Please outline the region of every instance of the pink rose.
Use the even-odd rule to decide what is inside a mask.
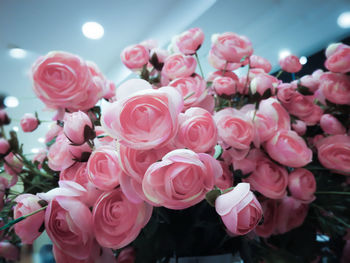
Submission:
[[[237,75],[235,79],[230,77],[220,77],[220,76],[215,78],[212,85],[215,91],[218,95],[226,95],[230,96],[235,94],[237,90],[237,84],[239,81]]]
[[[214,95],[207,94],[205,98],[200,103],[195,106],[198,107],[202,108],[206,110],[212,114],[214,113],[215,104],[215,100],[213,96]]]
[[[10,123],[10,120],[8,116],[6,111],[2,109],[0,109],[0,126],[7,125]]]
[[[302,225],[307,215],[309,206],[297,200],[292,197],[285,197],[280,203],[278,209],[276,223],[276,233],[281,234],[288,232],[293,229],[298,227]]]
[[[93,231],[92,215],[88,207],[80,201],[72,197],[66,196],[56,196],[49,204],[45,214],[45,229],[53,244],[66,254],[78,260],[88,259],[93,243]]]
[[[199,28],[193,28],[184,32],[180,35],[176,37],[175,44],[178,50],[185,55],[191,55],[195,54],[202,44],[204,40],[204,35],[203,31]]]
[[[289,178],[288,188],[294,198],[301,201],[302,202],[306,203],[310,203],[315,200],[315,198],[314,194],[316,190],[316,181],[314,176],[310,171],[303,168],[299,168],[294,170],[294,171],[290,173]]]
[[[346,135],[334,135],[325,138],[318,141],[316,145],[318,153],[318,158],[322,165],[327,168],[339,172],[347,174],[345,175],[350,175],[350,137]]]
[[[53,245],[53,250],[52,250],[54,257],[56,263],[93,263],[92,259],[89,258],[85,259],[79,260],[67,254],[63,251],[59,249],[56,245]]]
[[[327,72],[327,73],[322,74],[320,78],[320,90],[321,88],[323,94],[327,100],[333,103],[338,104],[350,104],[350,76],[345,75],[343,74]]]
[[[68,113],[65,114],[64,119],[64,133],[71,143],[75,145],[81,145],[90,139],[93,139],[95,134],[93,130],[93,125],[90,119],[86,113],[79,111],[78,112]]]
[[[7,241],[1,241],[0,244],[0,257],[7,259],[5,260],[14,261],[18,261],[19,259],[20,252],[19,248]]]
[[[132,247],[129,247],[125,248],[121,251],[120,252],[117,259],[117,263],[134,263],[135,261],[135,251]]]
[[[96,137],[94,140],[94,144],[96,148],[103,145],[115,145],[115,140],[107,134],[101,126],[95,126]]]
[[[220,71],[211,72],[208,76],[207,78],[207,82],[212,82],[218,77],[227,77],[231,78],[235,81],[239,81],[238,76],[233,72],[227,70],[224,72],[219,70]]]
[[[281,83],[277,88],[277,97],[280,102],[284,105],[288,106],[291,104],[294,97],[297,92],[297,85],[293,84],[285,83]]]
[[[279,63],[283,71],[285,71],[291,73],[295,73],[301,70],[302,68],[302,66],[299,60],[299,58],[293,55],[289,55],[279,60]]]
[[[306,75],[300,78],[300,85],[308,88],[311,92],[315,92],[318,88],[320,83],[319,81],[320,80],[315,77],[311,75]]]
[[[49,130],[45,135],[45,144],[48,144],[50,142],[61,133],[62,133],[63,129],[63,128],[55,123],[50,126]]]
[[[186,112],[179,115],[179,129],[177,135],[174,140],[175,144],[178,148],[187,148],[192,150],[196,152],[206,152],[212,149],[216,145],[217,141],[217,129],[215,123],[211,114],[207,111],[201,108],[195,107],[190,107]]]
[[[244,36],[240,36],[231,32],[227,32],[220,35],[214,35],[212,38],[212,49],[215,55],[224,60],[229,62],[236,63],[240,63],[243,58],[251,56],[253,52],[252,44],[248,38]]]
[[[208,61],[210,65],[216,69],[221,70],[232,71],[241,67],[242,64],[240,63],[230,63],[220,58],[216,55],[215,54],[212,49],[211,49],[208,56]]]
[[[260,204],[254,195],[250,190],[250,187],[248,183],[239,183],[233,190],[221,195],[217,198],[215,202],[215,206],[216,212],[220,215],[223,222],[229,231],[235,235],[245,235],[256,227],[262,217],[262,208]]]
[[[10,145],[8,141],[6,139],[2,138],[0,138],[0,155],[4,155],[8,154],[10,149]]]
[[[252,93],[253,94],[258,93],[261,95],[263,95],[264,94],[266,90],[270,90],[272,95],[275,94],[275,90],[277,87],[279,83],[279,80],[273,76],[270,75],[265,73],[262,73],[257,75],[251,80],[250,85],[250,89]]]
[[[262,224],[257,226],[256,225],[255,231],[258,236],[266,238],[270,237],[274,232],[276,226],[276,222],[278,210],[278,201],[271,199],[266,199],[260,202],[261,206],[262,206],[264,219]]]
[[[35,130],[38,127],[39,123],[38,119],[32,114],[31,113],[27,113],[21,118],[20,123],[21,127],[24,133],[25,132],[31,132]]]
[[[304,121],[299,120],[295,120],[295,121],[296,122],[292,123],[292,127],[293,129],[298,135],[303,136],[305,133],[307,129],[307,127]]]
[[[152,203],[172,209],[184,209],[194,205],[202,201],[206,193],[214,187],[214,178],[222,175],[222,169],[218,161],[209,155],[202,153],[198,154],[190,150],[184,149],[177,149],[165,155],[160,162],[156,162],[149,167],[146,172],[142,183],[144,194]]]
[[[113,189],[119,185],[119,177],[122,170],[120,166],[117,151],[113,147],[107,146],[101,146],[101,147],[93,151],[89,159],[87,164],[88,176],[89,180],[99,189],[104,191],[108,191]]]
[[[220,160],[220,164],[221,166],[223,171],[222,176],[218,177],[215,178],[215,186],[216,186],[222,190],[225,190],[233,186],[234,181],[232,172],[230,171],[228,166],[225,162],[221,161]]]
[[[333,135],[340,134],[344,134],[346,133],[346,129],[345,128],[338,119],[337,119],[333,116],[329,114],[323,114],[320,120],[320,125],[323,131],[328,134]]]
[[[34,83],[33,88],[36,95],[45,103],[47,107],[55,109],[62,108],[66,108],[72,111],[91,109],[102,96],[103,92],[103,88],[100,83],[95,81],[86,63],[79,56],[64,52],[51,52],[44,56],[39,58],[34,64],[32,68],[33,80]]]
[[[18,158],[19,157],[11,152],[4,158],[4,168],[6,173],[12,176],[12,178],[9,187],[13,186],[17,181],[17,175],[21,173],[23,166],[23,162]]]
[[[47,150],[45,148],[41,148],[43,149],[40,149],[38,153],[33,157],[32,162],[35,165],[40,169],[42,168],[42,165],[44,161],[47,157]]]
[[[334,52],[328,52],[329,53],[325,62],[325,67],[329,70],[336,73],[345,73],[350,72],[350,46],[342,44],[340,44],[335,48]],[[328,47],[325,53],[327,54]]]
[[[188,77],[192,75],[195,71],[196,69],[197,63],[194,57],[190,56],[186,56],[181,54],[176,53],[167,57],[164,62],[164,65],[162,69],[162,72],[171,79],[174,79],[184,77]]]
[[[121,59],[125,66],[132,70],[138,70],[148,63],[150,57],[149,56],[149,50],[148,50],[142,45],[138,44],[136,45],[132,45],[127,47],[122,51],[121,55]]]
[[[116,249],[118,249],[127,245],[137,237],[141,230],[148,222],[152,213],[152,207],[144,202],[137,204],[130,202],[122,192],[120,188],[118,188],[100,196],[93,209],[93,227],[96,239],[101,246]]]
[[[292,131],[284,130],[279,130],[275,136],[269,139],[266,143],[264,147],[267,152],[272,159],[280,163],[280,164],[295,168],[304,166],[312,161],[312,152],[307,146],[305,142],[296,132]]]
[[[45,211],[41,211],[35,214],[16,224],[15,224],[14,228],[16,233],[21,239],[23,243],[28,244],[33,244],[34,240],[40,236],[42,232],[38,232],[44,222]],[[41,200],[38,197],[31,194],[20,194],[15,200],[16,204],[14,208],[14,219],[24,216],[33,212],[43,207],[37,202]]]
[[[138,149],[149,149],[164,146],[172,140],[176,134],[178,122],[178,115],[181,111],[183,107],[183,100],[178,92],[172,88],[168,87],[164,87],[157,90],[146,90],[135,93],[133,95],[120,100],[110,105],[102,114],[101,120],[102,126],[112,137],[117,138],[120,143],[128,147]]]
[[[262,57],[256,55],[252,55],[251,57],[250,55],[250,67],[253,68],[260,68],[264,70],[266,72],[264,73],[269,73],[271,71],[272,67],[269,61],[266,59]]]

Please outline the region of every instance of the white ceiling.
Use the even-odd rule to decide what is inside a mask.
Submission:
[[[337,18],[343,11],[350,11],[350,2],[346,0],[331,1],[323,0],[176,0],[103,0],[99,1],[85,0],[0,0],[0,92],[19,97],[20,107],[8,109],[12,117],[18,119],[26,112],[38,111],[41,119],[50,120],[52,113],[42,111],[44,105],[34,97],[28,75],[31,64],[38,56],[53,50],[63,50],[77,54],[85,59],[94,61],[107,76],[118,84],[130,73],[120,62],[119,54],[124,47],[151,38],[157,39],[160,46],[167,46],[172,36],[192,27],[201,27],[206,35],[205,43],[199,53],[205,73],[212,71],[206,60],[210,45],[210,36],[215,33],[230,31],[248,36],[252,40],[256,55],[266,56],[276,68],[279,50],[286,48],[298,56],[309,55],[330,43],[350,35],[350,29],[343,29],[337,26]],[[96,21],[103,25],[106,34],[99,40],[86,39],[81,32],[81,25],[88,21]],[[34,147],[41,147],[37,139],[47,132],[47,125],[43,124],[38,130],[31,134],[19,133],[20,139],[25,142],[27,153]],[[9,56],[8,47],[14,45],[25,49],[29,52],[25,59],[14,59]],[[18,121],[14,120],[10,127],[19,125]]]

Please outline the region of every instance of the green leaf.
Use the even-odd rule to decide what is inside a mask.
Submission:
[[[219,159],[221,156],[223,152],[223,150],[221,146],[220,145],[216,145],[215,148],[215,152],[213,157],[216,159]]]
[[[208,203],[213,207],[215,207],[215,202],[216,198],[222,194],[222,191],[218,188],[216,186],[216,188],[212,190],[207,193],[205,198]]]
[[[147,69],[147,64],[143,66],[140,76],[142,80],[143,79],[147,81],[149,80],[149,73]]]

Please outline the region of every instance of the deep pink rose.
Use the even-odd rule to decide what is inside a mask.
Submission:
[[[127,47],[122,51],[121,55],[121,59],[125,66],[132,70],[138,70],[148,63],[150,57],[149,56],[149,50],[148,50],[142,45],[138,44],[136,45],[132,45]]]
[[[217,198],[215,202],[215,206],[216,212],[220,215],[223,222],[227,228],[230,232],[236,235],[245,235],[256,227],[262,217],[262,208],[260,204],[254,195],[250,190],[250,187],[248,183],[239,183],[233,190],[221,195]]]
[[[262,57],[256,55],[252,55],[251,57],[250,55],[250,67],[253,68],[260,68],[264,70],[266,72],[264,73],[269,73],[271,71],[272,67],[269,61],[266,59]]]
[[[9,142],[5,139],[4,138],[0,138],[0,155],[4,155],[8,154],[9,150],[10,150],[10,146]]]
[[[264,219],[262,224],[257,226],[256,225],[255,231],[258,236],[262,237],[267,238],[273,234],[276,226],[276,222],[278,210],[278,201],[271,199],[266,199],[260,202],[261,206],[262,206]]]
[[[186,112],[179,115],[179,129],[176,136],[174,141],[175,145],[179,148],[187,148],[196,152],[206,152],[212,149],[216,145],[217,141],[217,129],[215,123],[211,114],[207,111],[201,108],[195,107],[190,107]]]
[[[32,114],[31,113],[27,113],[21,118],[20,123],[21,127],[24,133],[25,132],[31,132],[35,130],[38,127],[39,123],[38,119]]]
[[[94,138],[93,125],[88,115],[81,111],[77,111],[79,112],[67,113],[65,114],[64,119],[64,133],[69,140],[75,145],[81,145],[88,140]]]
[[[309,206],[299,201],[292,197],[286,197],[282,199],[278,207],[275,232],[278,234],[282,234],[287,232],[302,225],[307,215]]]
[[[164,65],[162,69],[162,72],[171,79],[174,79],[184,77],[188,77],[192,75],[195,72],[197,64],[196,59],[191,56],[187,56],[180,54],[176,53],[167,57],[164,62]]]
[[[210,50],[208,57],[208,61],[210,65],[216,69],[221,70],[232,71],[241,67],[242,64],[240,63],[230,63],[218,57],[213,51],[214,50]]]
[[[61,108],[66,108],[72,111],[81,110],[86,110],[93,107],[103,94],[103,88],[100,84],[100,81],[96,82],[91,73],[85,61],[84,61],[78,56],[65,52],[51,52],[44,56],[39,58],[34,64],[32,68],[33,80],[33,88],[36,95],[50,108],[56,109]]]
[[[93,211],[93,227],[96,239],[101,246],[116,249],[126,246],[136,238],[140,232],[142,228],[146,225],[150,218],[152,213],[152,207],[144,202],[137,204],[130,202],[123,193],[120,188],[118,188],[100,196],[95,205]]]
[[[117,263],[134,263],[136,258],[135,251],[133,247],[129,247],[125,248],[121,251],[120,252],[117,259]]]
[[[342,44],[338,45],[337,45],[333,52],[330,52],[328,47],[326,51],[326,56],[328,52],[328,54],[327,58],[325,62],[325,67],[329,70],[336,73],[345,73],[350,72],[350,46]]]
[[[7,241],[1,241],[0,244],[0,257],[4,258],[7,260],[11,261],[15,261],[19,260],[20,252],[19,248]]]
[[[237,84],[239,81],[238,77],[236,75],[236,78],[226,77],[225,76],[221,77],[219,76],[214,79],[212,86],[217,94],[220,95],[229,95],[227,96],[234,95],[237,91]]]
[[[219,177],[222,173],[222,169],[218,161],[209,155],[202,153],[198,154],[190,150],[184,149],[177,149],[164,156],[161,161],[153,164],[147,169],[142,183],[144,194],[152,203],[172,209],[185,209],[198,203],[204,199],[206,193],[213,188],[215,177]]]
[[[249,39],[244,36],[240,36],[231,32],[227,32],[220,35],[214,35],[212,38],[212,50],[216,56],[226,61],[234,63],[240,63],[243,58],[251,56],[253,52],[253,48],[251,43]]]
[[[346,129],[345,128],[339,120],[333,116],[329,114],[323,114],[320,120],[320,125],[323,131],[328,134],[333,135],[340,134],[344,134],[346,133]]]
[[[296,199],[301,201],[302,202],[306,203],[310,203],[315,200],[315,198],[314,194],[316,190],[316,181],[314,175],[308,170],[303,168],[299,168],[294,170],[294,171],[290,173],[289,178],[288,188],[292,196]]]
[[[312,161],[312,152],[307,146],[303,138],[299,136],[296,132],[292,131],[285,130],[281,130],[276,133],[276,135],[269,139],[264,146],[267,152],[272,159],[280,163],[280,164],[295,168],[304,166]]]
[[[222,176],[218,177],[215,178],[215,186],[216,186],[222,190],[225,190],[233,186],[234,180],[232,172],[230,171],[228,166],[225,162],[221,161],[220,160],[220,164],[221,166],[223,171]]]
[[[344,75],[345,74],[326,72],[328,73],[323,73],[321,77],[320,78],[320,90],[321,88],[323,94],[327,100],[333,103],[338,104],[350,104],[350,76]]]
[[[299,58],[293,55],[289,55],[279,60],[279,63],[282,69],[283,70],[290,73],[295,73],[301,70],[302,68],[302,66],[299,60]]]
[[[292,127],[293,129],[298,135],[303,136],[305,133],[307,129],[307,127],[304,121],[299,120],[295,120],[295,121],[296,122],[292,123]]]
[[[20,222],[16,223],[14,227],[16,234],[20,237],[22,242],[26,244],[33,244],[34,240],[40,236],[42,232],[38,232],[44,222],[45,211],[41,211],[33,215]],[[15,200],[16,204],[14,208],[14,219],[24,216],[33,212],[43,207],[37,202],[41,200],[38,197],[31,194],[20,194]]]
[[[322,165],[327,168],[339,172],[347,174],[345,175],[350,175],[350,137],[346,135],[334,135],[325,138],[318,141],[316,145],[318,153],[318,158]]]
[[[10,118],[8,116],[7,112],[5,110],[1,109],[0,110],[0,126],[7,125],[10,123]]]
[[[204,35],[203,31],[199,28],[193,28],[184,32],[178,36],[176,36],[175,44],[179,52],[180,52],[186,55],[193,55],[199,49],[202,44],[204,40]]]
[[[117,138],[120,143],[131,148],[140,149],[150,149],[164,146],[172,140],[176,134],[178,122],[178,115],[181,111],[183,107],[183,100],[178,92],[173,88],[167,87],[156,90],[151,89],[138,92],[130,96],[115,102],[108,107],[102,114],[101,122],[103,127],[112,137]]]
[[[119,177],[122,170],[120,166],[117,151],[113,147],[106,145],[108,146],[103,146],[93,151],[88,161],[87,165],[88,177],[91,182],[99,189],[104,191],[108,191],[113,189],[119,185]]]
[[[66,254],[78,260],[86,259],[89,257],[93,243],[93,230],[92,215],[88,207],[80,201],[72,197],[66,196],[57,196],[50,202],[45,214],[45,228],[49,237],[55,246],[56,246]]]

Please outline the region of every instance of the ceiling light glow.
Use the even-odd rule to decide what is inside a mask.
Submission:
[[[338,26],[342,28],[350,28],[350,11],[346,12],[342,12],[344,13],[340,14],[337,20]]]
[[[17,132],[19,131],[19,128],[16,126],[15,125],[12,129]]]
[[[11,48],[9,51],[9,55],[14,58],[19,59],[25,58],[27,54],[26,50],[19,48]]]
[[[89,38],[90,39],[99,39],[103,37],[104,33],[104,29],[101,24],[100,24],[96,22],[86,22],[82,27],[82,31],[85,37]]]
[[[301,58],[300,56],[299,62],[303,65],[305,65],[306,64],[308,60],[307,61],[307,57],[303,56]]]
[[[17,107],[19,104],[19,102],[17,98],[13,96],[8,96],[6,97],[5,97],[4,101],[4,105],[7,107],[12,108]]]
[[[36,153],[35,154],[39,152],[39,149],[37,148],[32,148],[31,151],[32,153]]]
[[[279,54],[279,59],[282,59],[290,55],[291,55],[291,51],[287,49],[284,49],[280,51]]]

